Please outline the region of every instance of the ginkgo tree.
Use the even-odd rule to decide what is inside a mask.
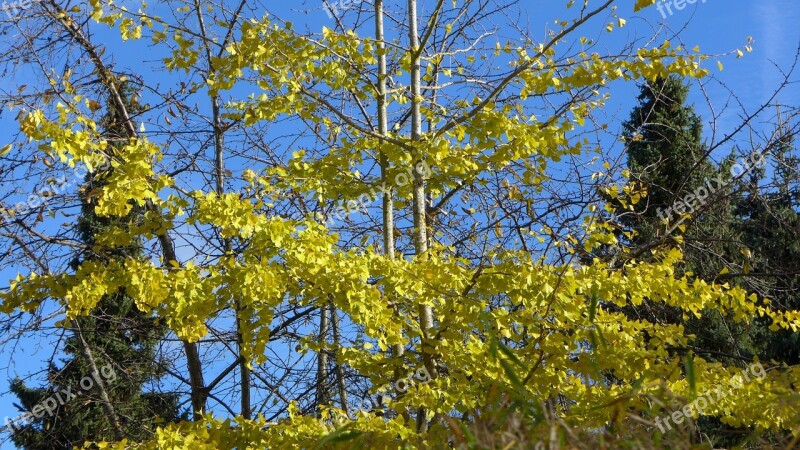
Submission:
[[[391,6],[404,18],[388,30],[384,2],[360,5],[375,22],[323,28],[320,33],[301,33],[291,24],[266,16],[245,17],[251,8],[245,0],[235,8],[198,1],[155,6],[185,20],[172,23],[143,4],[137,11],[96,0],[67,10],[48,0],[36,6],[80,50],[84,71],[44,72],[52,91],[16,105],[24,140],[11,152],[38,152],[39,160],[94,167],[112,163],[103,185],[95,193],[98,216],[126,217],[136,204],[145,211],[138,223],[106,230],[95,238],[101,249],[127,246],[137,236],[159,251],[100,263],[89,259],[74,270],[57,266],[20,275],[0,295],[4,314],[34,313],[50,302],[62,308],[67,319],[86,314],[103,298],[123,289],[143,312],[155,314],[182,342],[187,374],[178,378],[187,386],[195,420],[154,429],[152,441],[108,443],[119,448],[293,448],[364,445],[369,448],[434,447],[474,441],[474,426],[488,417],[512,416],[529,439],[558,445],[560,437],[549,432],[555,421],[588,432],[620,433],[632,426],[660,435],[653,421],[741,373],[741,368],[709,362],[689,351],[694,339],[679,325],[630,320],[619,308],[648,301],[679,308],[686,316],[718,311],[745,323],[764,316],[778,329],[798,331],[800,312],[771,310],[765,300],[736,287],[696,280],[675,270],[683,255],[671,241],[647,247],[648,258],[617,243],[614,231],[596,215],[603,206],[598,188],[625,207],[643,195],[622,181],[615,184],[601,171],[577,175],[588,187],[581,197],[557,196],[556,174],[563,166],[578,166],[596,151],[584,132],[599,129],[593,112],[605,106],[611,84],[678,75],[695,79],[709,75],[708,55],[663,41],[625,52],[603,54],[595,41],[580,34],[613,33],[626,25],[626,16],[654,1],[616,4],[613,0],[564,3],[571,18],[558,21],[545,38],[505,43],[478,31],[489,2],[439,2],[422,18],[416,0]],[[126,141],[111,147],[97,126],[97,87],[114,102],[121,82],[135,77],[116,71],[87,29],[106,25],[122,36],[121,48],[148,39],[174,86],[142,85],[161,104],[151,109],[156,125],[125,113]],[[704,409],[729,425],[797,431],[800,372],[794,367],[771,367],[764,379],[755,379]],[[382,404],[369,409],[354,408],[347,398],[359,395],[346,380],[363,380],[373,392],[424,371],[429,376],[384,395]],[[308,391],[279,396],[283,406],[272,418],[256,406],[252,387],[279,390],[299,372]],[[319,370],[286,373],[277,381],[262,370],[280,352],[291,353]],[[202,343],[211,336],[235,356],[223,373],[202,359]],[[618,245],[613,260],[581,261],[597,247]],[[238,368],[235,394],[220,392],[222,380]],[[48,238],[27,226],[22,214],[15,223],[32,238]],[[219,337],[222,325],[232,327],[228,337]],[[344,204],[346,217],[330,218]]]

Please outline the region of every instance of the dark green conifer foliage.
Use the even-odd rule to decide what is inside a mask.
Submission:
[[[641,183],[648,191],[646,199],[635,207],[634,213],[622,215],[622,224],[637,230],[636,243],[649,241],[661,226],[659,219],[659,209],[664,217],[676,201],[703,184],[715,170],[706,156],[707,147],[702,143],[702,123],[692,107],[686,105],[689,88],[679,78],[671,77],[643,85],[638,98],[639,104],[632,112],[630,118],[623,126],[623,132],[627,143],[628,167],[631,173],[631,181]]]
[[[685,256],[684,272],[710,282],[724,269],[724,259],[719,256],[738,253],[734,244],[736,232],[731,228],[733,207],[726,194],[731,186],[717,186],[720,173],[725,181],[729,181],[725,166],[716,169],[706,154],[708,150],[702,140],[702,123],[691,105],[686,105],[689,89],[677,76],[644,84],[638,97],[639,103],[623,127],[631,179],[647,190],[647,197],[635,206],[633,211],[620,214],[620,225],[624,230],[636,232],[629,244],[634,246],[646,244],[664,233],[667,228],[681,219],[681,214],[674,212],[676,205],[690,194],[707,192],[707,200],[694,202],[692,218],[684,221],[686,228],[682,241],[672,243],[681,246]],[[643,308],[632,308],[630,312],[633,317],[647,314],[667,322],[682,323],[697,336],[695,345],[705,358],[736,362],[736,357],[752,355],[754,350],[746,331],[722,317],[685,320],[669,307],[647,303]],[[717,191],[712,193],[709,184]],[[668,217],[670,224],[663,222]]]
[[[161,420],[172,421],[187,417],[179,413],[179,394],[172,392],[153,392],[149,385],[165,374],[166,362],[157,360],[157,348],[166,334],[166,328],[158,324],[155,318],[138,310],[130,297],[122,290],[102,299],[91,315],[77,320],[98,367],[110,366],[114,371],[105,383],[114,408],[121,421],[123,436],[133,440],[143,440],[148,438]],[[69,387],[77,397],[59,407],[52,416],[45,415],[13,434],[12,440],[18,447],[30,450],[69,449],[86,441],[115,441],[111,421],[102,406],[96,388],[85,392],[80,386],[81,379],[91,374],[91,370],[81,351],[80,342],[75,331],[71,335],[64,340],[63,352],[66,356],[61,366],[53,365],[49,368],[48,386],[34,388],[28,387],[20,380],[14,380],[11,389],[19,399],[22,407],[29,411],[36,405]],[[112,168],[107,167],[87,175],[81,191],[81,213],[77,231],[80,239],[90,250],[82,252],[73,259],[73,267],[87,260],[107,261],[126,255],[135,257],[142,255],[142,243],[134,242],[127,246],[110,249],[97,245],[96,236],[113,225],[124,229],[142,221],[143,211],[136,206],[128,216],[123,218],[98,217],[94,211],[96,199],[93,194]],[[112,151],[120,149],[125,141],[121,119],[111,105],[102,123],[106,139],[111,143]],[[121,89],[132,115],[140,109],[130,86]]]
[[[647,197],[627,212],[617,207],[620,231],[634,232],[633,237],[625,240],[632,246],[644,245],[664,235],[665,231],[681,219],[681,211],[675,212],[675,205],[691,194],[707,192],[705,201],[695,201],[691,219],[684,220],[685,230],[680,239],[670,241],[669,245],[681,246],[685,261],[680,270],[689,276],[713,282],[728,263],[741,261],[738,229],[734,225],[735,202],[729,197],[734,186],[728,185],[733,156],[717,167],[710,160],[707,147],[702,140],[702,121],[687,102],[689,88],[680,78],[670,77],[645,84],[640,90],[639,103],[623,126],[631,181],[647,189]],[[675,356],[685,357],[689,352],[701,354],[705,359],[743,366],[760,348],[753,340],[754,330],[743,327],[730,318],[706,311],[700,319],[682,316],[678,311],[663,304],[645,302],[640,307],[627,307],[625,313],[635,320],[646,316],[650,320],[680,324],[696,337],[690,349],[675,349]],[[733,445],[745,436],[714,418],[703,418],[696,424],[699,432],[718,444]],[[720,179],[725,181],[725,185],[719,186]]]
[[[800,171],[800,159],[795,152],[794,136],[788,127],[779,125],[777,131],[779,137],[775,148],[770,151],[772,172],[769,177],[765,170],[755,171],[743,185],[745,193],[738,203],[736,211],[743,242],[753,256],[746,261],[744,271],[754,275],[746,278],[747,282],[756,284],[753,288],[770,301],[775,308],[785,310],[800,310],[800,221]],[[790,365],[800,364],[800,333],[787,331],[766,333],[762,327],[757,338],[766,344],[761,358],[780,361]]]

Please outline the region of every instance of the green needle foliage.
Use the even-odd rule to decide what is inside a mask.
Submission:
[[[742,259],[735,244],[737,233],[733,226],[733,205],[729,197],[730,161],[717,168],[710,160],[707,147],[702,141],[702,124],[693,107],[686,104],[690,88],[682,79],[674,76],[642,85],[638,103],[624,127],[631,180],[647,190],[647,198],[635,205],[633,210],[619,215],[621,226],[627,231],[634,231],[631,244],[640,245],[658,238],[681,221],[683,229],[673,230],[674,244],[680,246],[685,256],[685,261],[679,269],[686,274],[712,283],[728,261]],[[634,321],[643,317],[661,322],[681,324],[694,336],[694,351],[707,359],[740,366],[757,353],[750,330],[718,312],[706,311],[701,318],[688,317],[676,308],[647,302],[642,305],[625,307],[627,313]],[[703,418],[697,421],[697,429],[718,443],[734,444],[736,440],[730,437],[731,429],[714,418]],[[690,203],[685,200],[693,193],[697,198]],[[687,203],[692,209],[675,207]],[[692,217],[681,216],[688,210]]]
[[[716,169],[707,155],[708,150],[702,139],[702,125],[692,106],[686,104],[689,88],[680,78],[674,76],[642,85],[638,103],[623,127],[627,144],[628,166],[632,182],[638,183],[647,190],[647,198],[635,205],[633,211],[619,215],[623,229],[635,232],[630,244],[637,245],[651,241],[664,233],[682,219],[685,230],[674,243],[682,247],[686,257],[681,271],[711,282],[723,270],[726,259],[718,256],[738,253],[732,243],[736,232],[731,228],[733,207],[726,194],[731,187],[725,185],[731,178],[725,166]],[[754,351],[748,335],[731,321],[717,314],[704,315],[703,320],[685,319],[676,309],[646,304],[639,308],[630,308],[632,317],[653,316],[657,320],[673,323],[683,323],[697,338],[694,345],[708,358],[736,364],[738,357],[750,357]],[[692,202],[691,218],[682,218],[682,208],[675,208],[694,192],[706,198]]]
[[[772,156],[773,169],[769,175],[763,170],[755,172],[742,184],[743,195],[739,198],[736,211],[742,242],[750,251],[743,271],[754,276],[751,281],[771,303],[772,307],[783,310],[800,310],[800,242],[797,238],[800,233],[800,218],[797,213],[800,208],[800,176],[797,169],[800,160],[795,152],[794,135],[784,127],[778,126],[777,146],[769,152]],[[758,340],[765,342],[764,358],[776,360],[791,365],[800,364],[800,333],[789,331],[768,332],[763,328],[759,330]]]
[[[113,406],[122,423],[123,434],[131,439],[148,439],[160,422],[186,419],[179,411],[178,393],[146,391],[147,386],[165,374],[166,362],[157,358],[157,349],[168,330],[153,317],[138,310],[133,301],[123,289],[113,294],[105,296],[88,316],[80,317],[75,321],[98,367],[106,367],[102,375]],[[91,365],[84,356],[77,330],[73,329],[73,334],[64,340],[63,352],[67,357],[60,366],[53,364],[49,367],[47,387],[30,388],[21,380],[14,380],[11,391],[19,398],[23,410],[30,411],[48,398],[65,398],[64,390],[70,390],[76,397],[60,403],[53,414],[35,418],[11,437],[16,445],[27,450],[70,449],[87,441],[112,440],[114,436],[113,424],[103,407],[96,387],[84,391],[80,381],[92,373]],[[97,243],[97,235],[111,226],[126,229],[142,220],[142,209],[135,207],[127,217],[100,217],[95,214],[95,190],[101,188],[111,168],[107,167],[88,174],[81,190],[81,214],[78,226],[79,239],[87,248],[74,258],[73,267],[90,260],[109,262],[116,258],[140,256],[142,252],[141,242],[136,240],[129,245],[108,249]],[[122,120],[111,105],[104,124],[109,141],[116,148],[121,140]],[[124,91],[130,112],[136,110],[135,96],[127,87]]]

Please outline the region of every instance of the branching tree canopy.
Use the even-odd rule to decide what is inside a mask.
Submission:
[[[618,165],[603,144],[611,133],[601,114],[614,85],[671,78],[704,79],[717,67],[700,49],[675,44],[660,35],[616,49],[605,46],[603,36],[624,29],[627,17],[655,1],[567,1],[570,18],[557,20],[543,39],[522,31],[507,42],[488,26],[489,18],[514,24],[515,6],[490,0],[372,3],[354,5],[329,28],[306,33],[247,2],[175,1],[136,6],[96,0],[68,6],[47,0],[32,4],[28,15],[3,26],[17,37],[2,56],[8,70],[34,73],[39,82],[1,100],[17,114],[20,135],[5,151],[3,176],[17,188],[3,196],[2,238],[11,249],[1,261],[22,272],[0,295],[0,310],[11,320],[68,325],[122,290],[143,314],[151,314],[171,330],[163,349],[175,363],[167,369],[195,420],[162,425],[151,440],[119,439],[114,448],[378,448],[521,445],[576,440],[695,439],[678,420],[665,432],[657,422],[741,375],[748,363],[770,368],[690,415],[717,417],[729,426],[786,433],[800,427],[799,368],[751,358],[736,366],[705,357],[683,325],[628,317],[621,308],[646,303],[667,305],[689,318],[719,313],[744,325],[760,319],[789,334],[798,332],[800,311],[773,307],[769,300],[738,285],[695,278],[683,271],[682,226],[671,223],[644,241],[623,240],[604,215],[607,198],[632,211],[643,197],[636,185],[612,173]],[[31,207],[17,199],[29,180],[50,178],[78,166],[93,170],[109,161],[114,169],[91,192],[97,217],[116,218],[94,236],[90,251],[115,253],[114,259],[86,259],[71,268],[68,256],[85,247],[77,232],[80,195],[66,188]],[[111,143],[100,125],[108,101],[120,115],[124,131]],[[128,111],[120,88],[137,86],[141,111]],[[124,69],[113,49],[138,56],[136,67]],[[586,257],[610,245],[616,249],[612,258]],[[746,115],[736,133],[744,133],[758,115]],[[139,253],[113,252],[144,242]],[[383,396],[368,408],[360,406],[375,393]],[[100,398],[112,414],[116,405]]]

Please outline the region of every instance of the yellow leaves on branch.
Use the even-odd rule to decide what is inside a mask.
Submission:
[[[179,336],[196,341],[206,333],[204,323],[239,299],[248,310],[247,318],[257,318],[244,328],[247,355],[254,362],[262,361],[274,309],[289,297],[307,305],[324,304],[331,300],[383,348],[421,334],[416,320],[397,320],[383,297],[390,292],[400,316],[411,319],[420,304],[433,305],[439,318],[440,339],[431,343],[441,363],[449,369],[448,377],[425,386],[425,395],[407,396],[403,401],[410,406],[426,406],[441,413],[480,403],[482,394],[492,385],[512,382],[497,375],[503,372],[483,336],[497,334],[515,343],[523,337],[521,330],[528,329],[527,339],[536,339],[536,345],[516,348],[521,361],[546,361],[526,388],[533,399],[565,392],[575,403],[569,420],[597,427],[609,419],[597,406],[599,400],[613,401],[641,380],[666,380],[661,384],[647,384],[645,394],[665,389],[680,395],[687,388],[670,353],[691,343],[680,326],[631,321],[613,307],[639,303],[647,298],[697,315],[719,310],[747,323],[760,313],[775,318],[776,326],[797,325],[797,319],[765,309],[739,288],[720,287],[676,277],[674,267],[681,255],[667,253],[658,263],[632,263],[614,270],[599,262],[583,267],[564,267],[535,264],[524,254],[507,254],[476,276],[476,269],[467,262],[445,256],[434,248],[432,258],[393,262],[369,250],[343,253],[333,250],[330,236],[313,223],[293,224],[264,219],[248,233],[253,243],[240,260],[224,259],[213,267],[155,267],[151,261],[131,260],[101,265],[95,262],[84,263],[74,275],[21,277],[1,298],[4,310],[36,308],[31,299],[62,298],[71,317],[88,312],[105,294],[124,288],[141,310],[155,310]],[[379,381],[391,377],[389,357],[352,346],[341,353],[346,362]],[[290,435],[281,435],[271,428],[254,437],[274,445],[286,439],[312,440],[328,430],[309,418],[296,417],[282,430],[295,429]],[[766,426],[782,424],[798,411],[788,406],[770,406],[770,419],[751,417],[722,403],[717,406],[742,423],[756,423]],[[779,375],[765,381],[772,388],[754,398],[751,389],[736,394],[766,408],[784,389]],[[728,369],[698,362],[699,383],[710,384]],[[215,216],[209,204],[218,201],[235,209],[236,205],[213,196],[203,207],[203,223]],[[581,381],[601,378],[606,373],[613,373],[619,383],[606,387]],[[391,425],[365,416],[361,425],[377,432]],[[187,433],[189,424],[167,427],[159,433]],[[224,439],[253,438],[247,426]],[[514,313],[491,306],[496,298],[504,298]],[[630,407],[644,407],[643,398],[629,398]],[[224,229],[225,215],[217,219]]]
[[[250,363],[263,363],[275,313],[286,301],[313,308],[332,304],[363,331],[365,342],[343,347],[337,357],[379,386],[394,375],[399,363],[385,354],[390,345],[403,344],[417,355],[425,345],[448,372],[397,402],[411,410],[421,406],[443,415],[487,407],[486,394],[497,389],[520,396],[531,405],[561,394],[574,403],[564,419],[572,423],[601,428],[616,416],[611,404],[623,400],[629,408],[646,408],[646,395],[667,391],[684,396],[688,391],[675,354],[693,344],[680,325],[633,321],[619,309],[647,301],[675,308],[686,316],[723,313],[745,324],[762,315],[771,318],[774,329],[799,329],[800,313],[775,311],[741,289],[678,276],[679,251],[656,252],[652,262],[630,261],[618,269],[598,260],[582,265],[535,264],[527,252],[505,251],[483,259],[482,265],[452,256],[451,249],[433,247],[424,258],[391,260],[372,248],[340,251],[337,237],[313,219],[289,220],[269,215],[265,205],[231,192],[162,196],[173,181],[154,170],[162,150],[146,139],[133,139],[115,151],[102,138],[95,123],[71,107],[59,104],[55,121],[36,110],[22,117],[21,130],[51,158],[96,168],[110,159],[113,169],[97,193],[97,214],[124,217],[137,203],[164,215],[126,233],[118,229],[98,238],[106,245],[125,245],[136,235],[149,238],[174,226],[170,219],[185,216],[185,225],[215,231],[244,245],[236,257],[226,255],[207,265],[130,258],[107,263],[85,262],[73,273],[19,276],[0,297],[2,312],[33,311],[48,299],[62,302],[70,317],[88,313],[104,295],[124,289],[142,311],[154,311],[181,338],[197,341],[207,334],[206,324],[224,311],[236,310],[242,323],[243,353]],[[450,112],[429,106],[430,131],[414,142],[398,132],[379,136],[342,116],[331,120],[337,109],[325,103],[324,91],[346,92],[359,100],[373,100],[373,81],[365,77],[376,63],[377,49],[374,40],[326,29],[315,40],[264,19],[244,22],[222,56],[213,59],[214,69],[205,86],[212,95],[244,86],[256,91],[248,99],[228,103],[226,118],[251,126],[283,116],[298,116],[342,136],[324,156],[314,158],[299,150],[286,165],[267,172],[271,179],[247,172],[250,185],[275,183],[275,190],[315,192],[321,200],[356,197],[368,189],[353,182],[363,180],[355,166],[371,160],[379,150],[396,172],[413,163],[412,151],[423,155],[432,172],[427,192],[433,196],[486,172],[519,163],[525,183],[536,187],[546,180],[549,164],[583,151],[583,143],[569,139],[592,111],[605,105],[599,88],[615,80],[651,79],[672,74],[703,78],[705,56],[664,44],[619,59],[584,53],[555,66],[555,49],[538,48],[535,60],[520,48],[514,66],[524,68],[507,86],[522,98],[598,88],[559,117],[526,117],[521,105],[476,98],[455,101]],[[151,442],[130,445],[136,448],[273,448],[310,447],[336,428],[331,424],[342,411],[326,410],[323,420],[301,415],[293,408],[287,420],[267,426],[263,419],[229,421],[207,416],[203,422],[172,424],[159,429]],[[799,377],[792,369],[745,388],[715,407],[730,422],[779,428],[797,415],[799,406],[776,402]],[[378,445],[390,446],[413,436],[413,425],[364,413],[348,423],[353,431],[373,433]],[[197,38],[177,32],[159,34],[158,41],[171,38],[174,52],[165,62],[168,69],[191,71],[201,54]],[[697,386],[710,386],[729,375],[729,369],[697,358]],[[586,249],[618,243],[609,227],[586,223]],[[433,339],[424,340],[417,316],[421,305],[433,307],[437,319]],[[521,374],[508,374],[492,343],[494,337],[504,340]],[[139,37],[139,24],[122,21],[123,37]],[[96,20],[114,21],[95,0],[91,2]],[[607,192],[629,194],[635,204],[638,194],[628,187]],[[399,94],[391,100],[398,108],[408,98]],[[637,0],[637,10],[654,2]],[[610,373],[616,383],[601,383]],[[397,190],[398,199],[410,192]]]

